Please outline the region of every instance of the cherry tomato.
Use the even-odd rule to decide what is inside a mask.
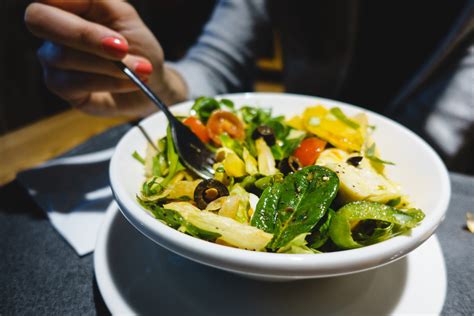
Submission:
[[[225,133],[234,139],[243,140],[245,136],[244,126],[241,120],[234,114],[230,112],[226,111],[219,110],[213,112],[209,118],[207,124],[207,130],[209,136],[216,145],[221,145],[220,135]]]
[[[299,146],[294,152],[293,154],[299,161],[302,166],[309,166],[314,164],[322,151],[323,151],[327,143],[327,142],[316,137],[312,137],[303,140]]]
[[[210,139],[208,135],[206,126],[198,119],[196,117],[190,116],[183,121],[184,124],[189,127],[196,136],[204,143],[208,143]]]

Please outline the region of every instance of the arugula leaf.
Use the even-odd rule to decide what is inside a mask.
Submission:
[[[213,111],[221,109],[223,106],[228,108],[234,111],[235,106],[233,102],[229,99],[225,99],[217,100],[213,98],[203,96],[196,99],[194,104],[191,109],[192,110],[192,114],[197,116],[204,124],[207,122]]]
[[[161,186],[166,187],[175,175],[180,171],[185,170],[185,168],[181,163],[179,159],[179,157],[175,149],[174,144],[172,139],[170,127],[168,125],[166,138],[167,140],[167,157],[169,169],[168,174],[165,179],[164,178],[162,182],[160,182]]]
[[[391,165],[395,165],[395,163],[388,161],[383,160],[377,157],[376,157],[375,153],[376,147],[374,142],[366,151],[365,154],[366,158],[367,158],[372,161],[378,163]]]
[[[153,177],[150,181],[145,181],[142,186],[142,192],[143,196],[148,197],[154,195],[158,193],[158,191],[157,189],[161,189],[159,191],[161,191],[162,187],[158,184],[157,183],[157,177]],[[157,184],[157,186],[154,185]],[[155,187],[155,188],[152,187],[156,186]]]
[[[231,109],[234,109],[235,108],[234,104],[231,100],[227,99],[222,99],[218,102],[221,104]]]
[[[214,232],[208,231],[200,228],[192,224],[187,221],[183,221],[183,225],[181,226],[185,229],[182,229],[184,232],[194,237],[209,241],[214,241],[218,238],[221,237],[221,234]]]
[[[205,97],[198,97],[200,98],[196,99],[194,104],[191,109],[194,114],[196,114],[201,121],[205,124],[209,118],[212,112],[221,108],[219,102],[213,98]]]
[[[236,140],[232,138],[226,134],[222,134],[219,136],[222,143],[223,147],[225,147],[234,151],[241,159],[243,155],[243,148],[241,144]]]
[[[134,151],[132,155],[133,159],[134,158],[142,164],[144,165],[145,163],[145,159],[139,155],[137,151]]]
[[[271,118],[271,109],[267,109],[257,108],[249,106],[244,106],[240,108],[239,112],[240,112],[245,123],[250,124],[254,124],[254,127],[261,125],[265,122]],[[254,128],[252,128],[252,132],[253,130]]]
[[[286,138],[283,140],[281,145],[277,144],[273,145],[271,149],[273,155],[276,160],[281,160],[293,154],[293,153],[303,140],[305,138],[306,134],[301,134],[303,135],[293,138]]]
[[[345,124],[350,127],[354,129],[358,129],[360,126],[358,123],[348,118],[342,111],[339,107],[335,107],[330,109],[330,113],[334,115],[337,119]]]
[[[277,116],[279,117],[272,118],[261,123],[272,128],[276,139],[280,140],[284,140],[288,135],[290,131],[290,127],[288,125],[284,124],[284,116]]]
[[[210,241],[214,241],[221,236],[220,234],[202,229],[196,226],[185,220],[183,216],[178,212],[170,209],[166,209],[153,202],[148,202],[138,199],[139,203],[144,207],[150,211],[153,215],[156,218],[167,225],[182,232],[201,239]]]

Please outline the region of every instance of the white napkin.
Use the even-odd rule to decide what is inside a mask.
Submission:
[[[108,166],[114,147],[86,154],[78,154],[52,160],[36,168],[20,173],[17,178],[27,190],[40,207],[46,212],[54,227],[74,249],[81,256],[94,250],[97,234],[106,210],[113,198],[109,185]]]

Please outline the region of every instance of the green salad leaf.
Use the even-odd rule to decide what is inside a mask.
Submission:
[[[167,140],[167,145],[166,147],[168,164],[169,168],[168,174],[160,184],[164,187],[168,185],[172,178],[180,171],[185,170],[185,168],[182,164],[179,159],[179,155],[177,153],[172,139],[170,127],[168,125],[166,138]]]
[[[153,216],[165,224],[169,226],[182,232],[201,239],[210,241],[214,241],[221,236],[219,233],[209,231],[198,227],[185,220],[183,216],[178,212],[174,210],[164,208],[155,203],[150,203],[143,201],[139,199],[139,202],[153,214]]]
[[[325,216],[321,219],[313,230],[311,234],[308,238],[310,241],[310,247],[315,249],[319,248],[325,244],[329,238],[329,228],[333,217],[336,213],[331,209],[329,209]]]
[[[207,122],[213,111],[218,110],[223,108],[221,107],[226,107],[234,111],[234,104],[231,100],[225,99],[217,100],[213,98],[207,97],[198,97],[195,101],[190,111],[195,115],[205,124]]]
[[[271,118],[271,110],[269,109],[258,108],[249,106],[244,106],[239,109],[239,111],[242,116],[242,118],[246,124],[251,124],[254,126],[262,125],[265,122]]]
[[[243,148],[242,144],[238,141],[232,138],[226,134],[221,134],[220,137],[221,143],[222,141],[222,146],[232,150],[234,152],[241,158],[243,157]]]
[[[311,254],[320,253],[320,252],[307,246],[306,236],[310,234],[308,233],[302,233],[289,242],[284,246],[277,250],[278,253],[299,254]]]
[[[337,175],[332,171],[326,168],[318,166],[310,166],[302,169],[293,174],[288,175],[281,184],[276,184],[263,192],[251,221],[251,224],[267,232],[275,234],[268,246],[266,247],[274,251],[284,246],[297,236],[303,233],[309,233],[325,214],[329,206],[337,194],[339,183]]]

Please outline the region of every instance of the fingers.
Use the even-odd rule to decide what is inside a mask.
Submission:
[[[45,67],[56,68],[64,70],[69,70],[99,74],[100,74],[123,79],[128,78],[110,61],[97,56],[50,42],[45,42],[38,51],[37,55],[41,63]],[[127,55],[123,61],[126,65],[137,73],[142,79],[146,79],[150,75],[153,70],[151,63],[146,59],[142,57],[133,55]]]
[[[54,7],[38,3],[33,3],[28,6],[25,15],[25,21],[30,31],[35,35],[44,39],[85,52],[87,52],[111,60],[120,60],[124,58],[128,51],[128,45],[126,39],[119,33],[102,25],[88,21],[76,15]]]
[[[42,0],[41,3],[47,4],[78,15],[83,15],[87,13],[90,9],[94,1],[90,0],[77,0],[73,1],[67,0]]]
[[[140,21],[138,14],[132,5],[124,1],[104,1],[82,0],[42,0],[40,2],[83,17],[88,20],[96,22],[101,24],[105,23],[110,24],[116,21],[129,20],[131,19]]]
[[[121,79],[108,76],[52,68],[46,68],[44,74],[44,79],[47,86],[51,91],[59,96],[73,105],[85,99],[93,92],[125,93],[135,91],[138,89],[129,79]]]
[[[157,107],[153,105],[139,92],[127,94],[118,94],[112,95],[108,93],[100,93],[92,93],[88,98],[83,100],[83,102],[76,104],[76,108],[88,114],[100,116],[125,116],[138,118],[140,117],[144,117],[158,110]],[[139,102],[137,104],[137,95],[144,98]]]

